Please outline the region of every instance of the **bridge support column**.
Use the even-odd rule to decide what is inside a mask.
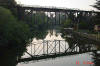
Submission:
[[[34,17],[34,24],[36,24],[36,12],[35,10]]]
[[[32,10],[30,11],[31,15],[31,22],[33,22],[33,11]]]
[[[60,16],[60,11],[59,13],[59,26],[61,21]]]
[[[55,11],[55,13],[55,26],[56,24],[56,17],[57,15]]]
[[[64,21],[66,21],[67,17],[66,18],[66,13],[64,13],[64,18],[65,16]]]
[[[48,17],[49,13],[48,11],[47,14],[47,24],[49,24],[49,15]]]
[[[17,12],[18,20],[21,20],[22,18],[22,14],[21,13],[22,11],[21,10],[22,8],[18,6],[17,8]]]

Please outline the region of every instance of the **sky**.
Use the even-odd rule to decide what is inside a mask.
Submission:
[[[97,10],[91,6],[89,5],[92,5],[97,1],[93,0],[15,0],[18,2],[16,3],[27,5],[38,6],[36,5],[41,6],[51,6],[58,7],[71,8],[79,9],[84,10]]]

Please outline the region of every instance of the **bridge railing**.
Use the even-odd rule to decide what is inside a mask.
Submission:
[[[65,52],[68,47],[68,43],[64,40],[56,40],[52,41],[48,40],[45,40],[41,41],[36,43],[36,42],[31,43],[29,47],[28,48],[27,47],[28,51],[26,51],[32,55],[43,55],[48,54],[46,55],[51,54],[53,54]]]

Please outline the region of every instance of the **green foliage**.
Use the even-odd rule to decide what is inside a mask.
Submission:
[[[0,0],[0,5],[5,5],[16,4],[16,1],[14,0]]]
[[[100,10],[100,0],[96,0],[95,6],[94,4],[93,7],[94,7],[99,10]]]
[[[26,45],[29,41],[31,33],[30,35],[30,29],[28,25],[23,22],[19,21],[17,21],[10,11],[7,9],[0,7],[0,46],[2,44],[3,45],[7,45],[11,47],[22,46],[24,45],[25,47]]]
[[[89,27],[88,23],[86,22],[80,22],[79,24],[79,28],[82,29],[88,29]]]
[[[47,29],[47,24],[44,17],[44,21],[41,17],[43,16],[37,16],[38,20],[37,22],[39,22],[37,24],[33,24],[32,29],[33,27],[32,31],[33,33],[33,37],[37,38],[38,39],[44,39],[45,38],[47,34],[47,31],[48,27]]]
[[[45,14],[44,12],[39,12],[32,14],[33,15],[27,14],[24,18],[26,19],[24,20],[28,22],[25,22],[28,24],[31,29],[32,34],[33,38],[36,37],[34,38],[40,39],[44,39],[47,34],[47,28],[48,30],[47,25],[48,27],[47,22],[47,18],[48,18]]]
[[[15,8],[15,4],[16,6],[17,4],[16,0],[0,0],[0,6],[4,7],[5,8],[10,9],[10,10],[14,16],[17,16],[17,8]]]
[[[70,19],[65,20],[62,24],[63,28],[71,27],[73,25],[71,24],[72,20]]]
[[[100,13],[97,13],[97,14],[94,18],[95,25],[100,25]],[[100,10],[100,0],[96,0],[96,3],[92,6],[95,8],[99,10]]]

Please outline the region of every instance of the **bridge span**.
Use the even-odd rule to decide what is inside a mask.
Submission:
[[[55,41],[48,40],[44,40],[44,42],[43,40],[41,44],[41,42],[36,44],[37,43],[32,43],[29,48],[30,48],[30,51],[28,51],[24,52],[30,56],[26,58],[17,59],[19,60],[17,61],[18,63],[22,62],[33,61],[45,59],[52,58],[61,57],[62,56],[73,55],[83,53],[90,52],[96,50],[95,46],[92,44],[86,44],[82,45],[84,44],[80,45],[77,43],[75,44],[71,47],[69,47],[67,42],[64,40],[53,40]]]
[[[23,5],[18,5],[14,6],[19,8],[31,10],[40,11],[53,12],[88,12],[99,13],[99,11],[89,10],[83,10],[72,8],[59,7],[47,6],[35,6]]]

